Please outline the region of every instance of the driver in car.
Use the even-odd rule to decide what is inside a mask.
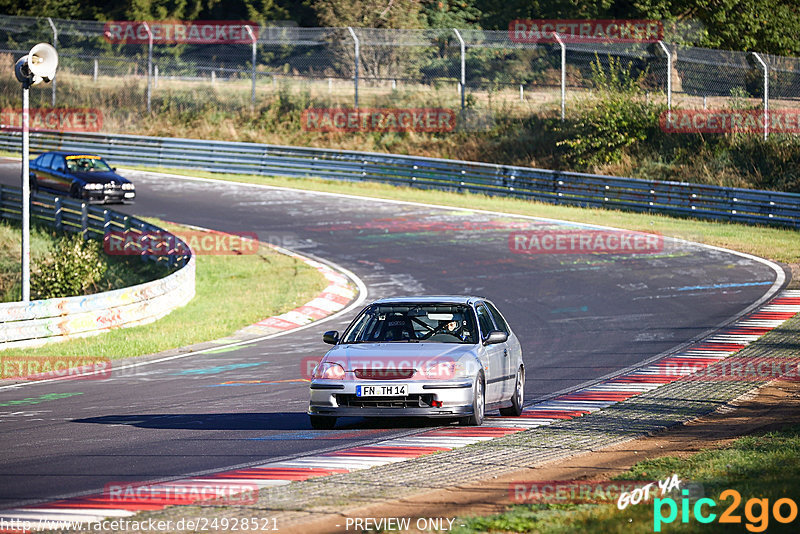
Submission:
[[[453,320],[449,321],[444,327],[445,331],[457,337],[463,341],[469,337],[469,332],[463,329],[466,325],[466,321],[460,321],[454,317]]]

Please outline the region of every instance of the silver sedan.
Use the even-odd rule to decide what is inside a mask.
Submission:
[[[457,419],[464,425],[481,425],[487,410],[499,409],[502,415],[518,416],[522,411],[525,370],[519,341],[497,308],[489,300],[479,297],[455,296],[421,296],[381,299],[365,307],[341,336],[334,330],[322,335],[325,342],[334,345],[315,367],[310,386],[310,403],[308,412],[313,429],[334,428],[338,416],[370,417],[415,416]]]

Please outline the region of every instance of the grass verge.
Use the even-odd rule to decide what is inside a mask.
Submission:
[[[800,426],[795,425],[773,432],[742,437],[726,448],[704,451],[688,458],[664,457],[639,463],[614,479],[649,481],[666,479],[677,473],[680,479],[702,484],[704,497],[714,501],[714,508],[707,501],[702,507],[702,515],[716,514],[715,519],[704,525],[694,515],[694,502],[689,502],[687,520],[683,522],[681,500],[676,496],[677,516],[671,523],[662,523],[657,531],[654,516],[660,510],[659,517],[669,517],[668,504],[657,508],[654,500],[629,506],[620,512],[616,504],[550,504],[544,503],[516,505],[499,515],[457,519],[453,524],[465,526],[454,528],[453,534],[466,534],[474,532],[530,532],[553,533],[581,532],[587,534],[674,532],[712,532],[720,530],[742,532],[797,532],[797,507],[793,519],[788,525],[779,522],[773,509],[779,499],[791,498],[795,504],[800,491]],[[741,523],[721,524],[721,516],[728,507]],[[742,500],[734,507],[734,496],[720,497],[727,489],[737,490]],[[791,516],[790,505],[784,501],[779,512],[783,517]]]
[[[159,169],[165,172],[181,175],[202,177],[230,181],[370,197],[444,205],[470,210],[477,209],[616,227],[625,229],[654,233],[731,249],[788,264],[793,268],[795,285],[800,281],[800,232],[788,229],[673,217],[662,215],[556,205],[521,199],[496,197],[479,194],[417,189],[370,182],[349,182],[309,178],[271,177],[248,175],[220,174],[208,172],[167,169]]]
[[[154,323],[130,328],[116,329],[100,335],[57,343],[34,349],[25,349],[25,356],[88,356],[115,359],[148,354],[223,337],[267,317],[285,312],[310,300],[327,286],[326,280],[313,268],[296,259],[275,252],[267,247],[261,247],[257,254],[241,255],[196,255],[196,296],[190,303]],[[163,228],[175,229],[179,226],[151,219],[153,223]],[[0,354],[18,354],[19,350],[8,350]]]

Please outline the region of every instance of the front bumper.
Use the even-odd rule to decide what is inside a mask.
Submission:
[[[109,190],[88,190],[84,189],[83,198],[91,203],[120,203],[133,202],[135,199],[135,191],[117,189]]]
[[[389,417],[408,416],[431,417],[458,417],[471,415],[473,411],[473,394],[472,381],[468,379],[459,379],[450,381],[379,381],[367,380],[349,381],[313,380],[310,386],[310,402],[307,414],[342,417]],[[408,397],[356,397],[356,385],[390,385],[405,382],[409,387]],[[433,406],[432,401],[441,402],[441,406]]]

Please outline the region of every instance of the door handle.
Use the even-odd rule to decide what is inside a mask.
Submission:
[[[503,353],[504,357],[507,357],[508,355],[508,350],[506,349],[504,349]]]

